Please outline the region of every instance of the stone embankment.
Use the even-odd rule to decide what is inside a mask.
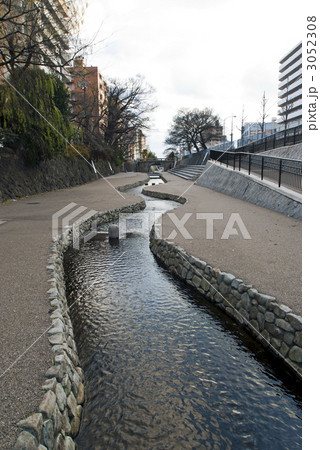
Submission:
[[[288,146],[278,148],[257,153],[265,156],[272,156],[297,160],[302,160],[302,143],[298,143],[300,144],[296,144]]]
[[[48,268],[50,289],[47,291],[52,312],[50,317],[53,325],[47,330],[52,350],[52,365],[45,374],[47,379],[42,388],[45,392],[37,412],[20,421],[18,425],[22,430],[17,440],[14,448],[18,450],[25,449],[34,450],[57,449],[71,450],[77,448],[73,440],[78,433],[81,421],[82,407],[85,397],[82,371],[79,365],[79,361],[69,310],[73,305],[68,306],[65,288],[63,262],[63,253],[73,244],[73,228],[56,237],[53,241]],[[90,231],[92,223],[96,221],[97,225],[108,223],[118,220],[120,213],[126,213],[137,212],[145,207],[145,202],[141,201],[132,205],[101,213],[96,214],[88,219],[77,224],[80,237]]]
[[[267,183],[258,179],[255,179],[251,176],[217,164],[209,161],[206,166],[202,174],[198,179],[196,183],[198,185],[257,205],[301,220],[302,216],[302,198],[301,194],[279,188],[273,183]]]
[[[181,248],[165,240],[157,237],[154,226],[150,235],[150,248],[155,255],[170,271],[195,289],[220,308],[238,323],[246,327],[249,332],[264,346],[283,361],[300,377],[302,366],[302,318],[294,314],[290,308],[277,302],[276,298],[259,292],[251,285],[246,284],[240,279],[229,273],[222,272],[218,269],[212,267],[207,263],[188,254]]]
[[[86,161],[81,158],[61,158],[41,161],[37,164],[32,166],[25,163],[22,156],[11,149],[7,148],[0,148],[0,203],[12,199],[16,199],[54,190],[66,188],[86,183],[95,180],[97,177],[92,167]],[[94,164],[99,173],[105,176],[111,175],[114,171],[109,162],[104,160],[97,160]]]

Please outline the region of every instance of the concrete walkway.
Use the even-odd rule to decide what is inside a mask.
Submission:
[[[183,196],[189,201],[174,212],[180,220],[186,212],[191,215],[184,226],[193,239],[185,239],[179,231],[173,240],[191,254],[222,270],[233,274],[256,287],[261,292],[276,296],[279,301],[291,307],[296,314],[301,314],[301,225],[300,221],[195,185],[171,174],[165,173],[168,184],[147,187],[149,189]],[[104,179],[85,185],[32,197],[0,206],[1,279],[0,284],[0,375],[50,326],[47,297],[47,274],[46,269],[50,248],[52,215],[71,202],[93,209],[103,211],[135,203],[138,199],[126,193],[118,194]],[[12,448],[19,431],[15,423],[37,409],[42,398],[41,386],[45,380],[44,375],[51,363],[51,350],[47,339],[44,335],[13,367],[0,378],[0,449]],[[232,235],[226,240],[220,240],[231,213],[239,213],[252,239],[246,240],[240,235]],[[125,185],[146,179],[146,174],[127,173],[107,178],[115,186]],[[213,220],[213,239],[206,239],[206,220],[196,218],[196,213],[223,213],[223,220]],[[164,238],[176,229],[167,213],[163,221]]]
[[[241,200],[198,186],[169,173],[163,174],[168,183],[157,186],[147,187],[148,190],[159,191],[185,197],[188,202],[173,212],[183,224],[183,217],[187,212],[190,216],[183,226],[187,232],[180,233],[167,213],[163,219],[163,237],[167,238],[176,229],[177,235],[171,241],[180,246],[188,253],[201,259],[224,272],[228,272],[243,280],[247,284],[251,284],[260,292],[274,296],[282,303],[292,308],[295,314],[301,315],[301,230],[302,226],[301,221]],[[238,213],[250,235],[251,239],[244,239],[237,223],[233,227],[238,231],[239,235],[230,235],[228,239],[221,239],[232,213]],[[197,213],[223,213],[223,219],[213,219],[213,239],[206,239],[206,233],[210,231],[205,219],[197,219]]]
[[[43,395],[40,388],[45,380],[44,376],[51,364],[51,347],[45,334],[36,343],[11,369],[1,376],[6,369],[37,340],[50,324],[49,315],[49,303],[46,299],[48,289],[46,268],[49,256],[52,230],[51,226],[53,214],[72,202],[91,209],[104,211],[135,203],[140,199],[125,193],[119,194],[109,183],[116,187],[147,179],[147,174],[128,173],[115,175],[106,180],[100,180],[84,185],[30,197],[0,206],[0,255],[1,267],[0,290],[0,434],[0,449],[11,449],[20,430],[16,426],[17,421],[37,410]]]

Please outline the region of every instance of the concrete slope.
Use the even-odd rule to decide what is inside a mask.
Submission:
[[[298,143],[300,144],[290,145],[292,146],[281,147],[263,152],[256,153],[266,156],[273,156],[282,158],[286,158],[298,160],[302,161],[302,143]]]
[[[196,184],[255,204],[289,216],[295,218],[301,219],[302,215],[302,198],[300,194],[294,192],[284,188],[278,188],[276,184],[266,181],[262,181],[255,177],[241,172],[235,171],[231,169],[209,161],[203,173],[198,179]]]
[[[242,279],[248,284],[252,284],[260,292],[276,297],[280,303],[286,304],[297,314],[301,316],[301,221],[261,207],[194,184],[166,172],[164,175],[168,182],[162,185],[148,187],[144,190],[163,196],[168,194],[185,197],[188,201],[173,212],[184,226],[188,233],[181,233],[174,224],[168,213],[163,216],[163,238],[170,237],[171,241],[183,248],[188,253],[225,272],[229,272]],[[228,239],[221,239],[232,214],[238,214],[241,218],[252,239],[244,239],[238,224],[233,225],[238,234],[230,235]],[[211,214],[223,214],[223,219],[214,218],[210,226]],[[210,214],[201,218],[197,218],[197,213]],[[207,233],[213,230],[213,238],[207,238]],[[208,228],[206,224],[206,216],[208,220]]]

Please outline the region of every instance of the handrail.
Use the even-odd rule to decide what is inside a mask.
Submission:
[[[247,171],[248,175],[254,174],[259,176],[261,180],[267,179],[276,183],[280,186],[285,186],[300,192],[302,191],[302,161],[294,159],[271,156],[263,154],[254,154],[246,152],[242,152],[228,151],[224,152],[219,150],[211,150],[210,154],[210,158],[216,161],[231,167],[235,170],[243,171]]]
[[[242,149],[248,149],[250,153],[254,153],[267,150],[282,147],[280,146],[293,145],[302,142],[302,126],[300,125],[298,126],[282,130],[249,143],[247,143],[239,147],[237,147],[236,151],[242,151]]]

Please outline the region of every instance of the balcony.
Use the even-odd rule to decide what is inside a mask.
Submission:
[[[296,46],[291,49],[280,61],[280,65],[281,64],[285,63],[288,59],[289,58],[294,54],[301,48],[302,48],[302,42],[299,42]]]
[[[291,109],[287,111],[288,116],[288,120],[294,118],[303,116],[302,115],[302,98],[295,103]],[[284,117],[286,112],[282,110],[278,110],[278,114],[280,117]]]
[[[283,96],[281,100],[279,100],[278,105],[280,107],[284,106],[287,103],[293,102],[301,98],[302,98],[302,90],[301,88],[298,90],[291,95],[287,95]]]
[[[284,80],[289,76],[293,74],[299,70],[301,67],[302,69],[302,61],[300,58],[299,60],[289,67],[283,72],[279,75],[279,81],[283,81]]]
[[[281,73],[285,71],[289,66],[294,64],[297,61],[302,59],[302,48],[301,48],[296,52],[282,64],[280,64],[280,68],[279,70]]]
[[[302,79],[300,76],[297,80],[291,83],[289,82],[283,84],[282,89],[279,88],[279,98],[282,98],[288,95],[292,94],[297,91],[302,89]]]
[[[63,2],[57,1],[53,2],[58,5],[56,6],[58,7],[54,8],[52,2],[48,1],[49,0],[44,0],[44,2],[50,15],[52,19],[53,20],[50,20],[47,15],[46,20],[52,22],[62,30],[63,32],[67,33],[67,30],[66,26],[68,19],[71,20],[68,9],[66,9],[66,6],[62,7],[61,8],[61,3],[65,3]]]
[[[302,68],[301,68],[298,70],[293,74],[287,77],[286,79],[279,83],[278,88],[280,90],[282,90],[287,84],[288,83],[294,82],[300,79],[301,84],[303,82],[301,81],[302,75]]]

